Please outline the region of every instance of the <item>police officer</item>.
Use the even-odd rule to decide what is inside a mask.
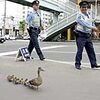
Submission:
[[[97,37],[96,32],[98,32],[98,30],[92,20],[92,18],[88,12],[89,3],[87,1],[83,1],[79,3],[80,9],[80,11],[77,16],[76,23],[77,23],[75,31],[76,33],[76,40],[77,48],[77,52],[75,60],[75,68],[81,70],[81,66],[80,68],[81,64],[82,56],[83,48],[85,47],[87,53],[90,61],[91,67],[92,68],[96,68],[100,67],[100,66],[97,65],[95,52],[93,46],[91,39],[91,34],[93,34],[96,38],[96,35]]]
[[[28,49],[31,56],[31,54],[33,49],[35,48],[36,51],[41,61],[42,60],[43,61],[45,59],[39,45],[38,38],[39,32],[40,34],[41,28],[40,29],[41,25],[41,20],[39,12],[38,13],[39,7],[39,2],[40,1],[36,0],[32,2],[33,12],[29,12],[26,19],[27,22],[29,27],[28,31],[30,36],[30,41],[28,47]]]

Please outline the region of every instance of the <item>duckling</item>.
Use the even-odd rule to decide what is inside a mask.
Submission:
[[[42,83],[42,77],[40,76],[40,72],[43,71],[44,71],[40,66],[38,69],[38,77],[29,81],[30,85],[35,86],[37,86],[37,90],[39,85],[40,86]]]
[[[20,80],[20,84],[23,84],[24,80],[22,77]]]
[[[8,75],[7,78],[8,81],[11,82],[13,81],[14,75]]]
[[[16,84],[17,77],[14,77],[12,82],[15,84]]]
[[[16,84],[19,84],[20,79],[18,78],[17,77],[14,83]]]
[[[29,79],[25,79],[23,83],[23,85],[27,86],[28,80]]]

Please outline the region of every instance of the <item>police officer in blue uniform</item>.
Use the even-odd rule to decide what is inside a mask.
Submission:
[[[83,1],[79,3],[80,9],[80,11],[77,16],[76,23],[77,23],[75,31],[76,35],[76,36],[77,52],[75,60],[75,68],[81,70],[81,66],[80,68],[81,64],[82,56],[83,48],[85,47],[87,53],[90,61],[91,67],[92,68],[96,68],[100,67],[99,65],[97,65],[95,52],[93,46],[93,44],[91,40],[91,34],[93,34],[96,38],[96,35],[97,37],[96,32],[98,32],[98,30],[95,25],[92,19],[92,17],[91,17],[89,12],[88,11],[89,3],[87,1]]]
[[[30,37],[30,41],[28,47],[28,49],[31,56],[31,54],[33,49],[35,48],[36,51],[41,61],[42,59],[42,62],[45,58],[40,48],[38,40],[38,35],[40,34],[41,28],[41,20],[39,12],[38,13],[39,7],[39,2],[40,1],[36,0],[32,2],[33,12],[29,12],[27,15],[27,16],[26,20],[29,27],[28,30]]]

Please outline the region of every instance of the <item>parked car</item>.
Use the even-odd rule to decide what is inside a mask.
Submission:
[[[6,35],[4,36],[6,40],[9,40],[10,38],[10,36],[8,35]]]
[[[0,43],[4,43],[6,40],[4,37],[0,37]]]
[[[10,40],[16,40],[16,37],[10,37]]]

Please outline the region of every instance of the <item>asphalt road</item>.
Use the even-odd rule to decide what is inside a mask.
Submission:
[[[40,61],[35,51],[32,53],[32,57],[34,57],[34,59],[25,62],[21,61],[15,61],[16,54],[15,51],[17,52],[18,48],[27,46],[28,45],[28,41],[7,41],[3,44],[0,44],[0,92],[0,100],[100,100],[100,77],[99,79],[100,73],[100,69],[96,70],[91,69],[90,66],[88,58],[85,51],[84,50],[82,64],[82,69],[83,70],[79,71],[74,68],[74,60],[76,51],[76,47],[75,42],[46,42],[40,43],[41,47],[46,58],[46,60],[42,62],[43,61]],[[38,67],[42,67],[46,71],[41,73],[41,75],[43,78],[43,83],[39,88],[39,90],[33,89],[31,89],[22,85],[14,85],[13,83],[9,83],[6,78],[8,74],[13,74],[19,77],[24,78],[32,79],[36,77],[37,75],[37,69]],[[95,42],[94,45],[97,57],[98,62],[100,65],[100,42]],[[10,53],[15,52],[12,54]]]

